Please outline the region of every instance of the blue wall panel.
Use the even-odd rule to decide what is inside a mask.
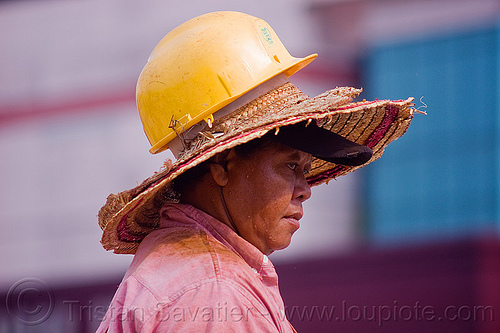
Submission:
[[[373,163],[365,169],[367,189],[367,227],[369,238],[380,243],[403,242],[409,240],[427,240],[432,238],[463,236],[500,228],[498,163],[499,159],[498,118],[499,109],[498,96],[500,90],[498,86],[499,42],[497,26],[468,32],[435,38],[409,41],[375,46],[368,52],[364,64],[364,93],[367,98],[398,99],[414,96],[417,107],[422,106],[420,99],[427,104],[428,116],[416,115],[406,135],[387,148],[383,158]]]

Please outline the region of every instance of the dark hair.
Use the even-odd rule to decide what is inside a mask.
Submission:
[[[180,194],[184,193],[193,189],[196,185],[210,170],[209,164],[213,162],[208,160],[188,170],[179,176],[173,181],[172,186],[173,189]],[[248,158],[256,152],[265,149],[275,143],[267,136],[275,134],[269,133],[262,137],[234,147],[234,149],[237,155],[244,159]]]
[[[173,190],[181,195],[186,191],[188,191],[194,187],[196,183],[200,181],[202,177],[206,175],[210,171],[209,164],[212,163],[208,160],[186,171],[180,175],[173,181],[172,186]]]

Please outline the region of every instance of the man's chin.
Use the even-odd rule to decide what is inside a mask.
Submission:
[[[284,241],[282,245],[278,247],[277,246],[274,250],[273,249],[271,253],[275,251],[277,251],[285,249],[291,244],[291,240],[292,234],[289,239],[287,240],[289,241]]]

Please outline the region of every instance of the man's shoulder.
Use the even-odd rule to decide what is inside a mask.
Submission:
[[[152,233],[144,240],[127,272],[126,278],[131,275],[159,298],[164,298],[166,293],[175,293],[185,289],[194,288],[210,280],[214,281],[239,280],[248,282],[245,276],[253,273],[247,263],[237,254],[202,229],[177,228],[166,230],[159,230]]]

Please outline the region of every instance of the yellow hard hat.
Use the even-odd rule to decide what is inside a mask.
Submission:
[[[146,135],[151,145],[150,153],[158,153],[168,148],[168,144],[178,135],[204,119],[210,127],[215,112],[257,86],[281,73],[289,77],[310,63],[317,55],[313,54],[303,58],[295,58],[290,55],[274,31],[264,20],[238,12],[214,12],[194,18],[177,27],[165,36],[154,49],[138,79],[136,93],[137,105]]]

